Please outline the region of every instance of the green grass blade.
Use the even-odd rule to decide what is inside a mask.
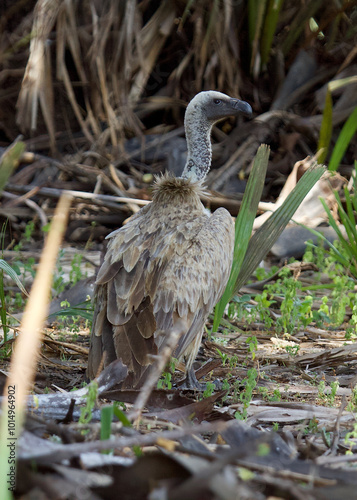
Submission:
[[[58,317],[56,316],[63,317],[80,317],[89,321],[92,321],[93,317],[93,307],[91,301],[87,301],[76,305],[63,308],[50,314],[48,317]]]
[[[352,138],[357,130],[357,106],[351,114],[345,123],[340,133],[335,146],[332,153],[328,168],[331,171],[336,171],[338,168],[348,146]]]
[[[342,223],[345,227],[354,257],[355,261],[357,258],[357,235],[356,224],[350,194],[346,186],[344,189],[345,197],[347,212],[346,212],[338,195],[338,207],[340,218]]]
[[[337,235],[338,239],[346,252],[349,256],[352,256],[350,246],[344,237],[340,229],[332,215],[332,214],[327,204],[323,198],[320,198],[321,203],[322,203],[328,217],[329,225],[333,228]]]
[[[333,126],[332,125],[332,121],[333,107],[332,96],[328,85],[327,89],[322,119],[318,144],[318,153],[319,151],[318,161],[323,163],[327,156],[330,144],[332,133]]]
[[[101,440],[105,440],[110,439],[111,431],[111,425],[113,418],[113,405],[110,406],[102,407],[101,411],[100,432],[100,438]],[[102,453],[105,454],[109,454],[111,450],[103,450]]]
[[[118,406],[119,403],[116,400],[113,405],[114,414],[119,421],[126,427],[132,427],[132,425],[130,421],[126,415]]]
[[[0,260],[0,269],[8,274],[11,278],[25,295],[28,296],[28,293],[19,278],[15,271],[5,260],[1,259]]]
[[[311,189],[320,178],[325,170],[324,166],[315,164],[308,169],[283,203],[259,229],[252,237],[249,243],[245,257],[241,267],[241,270],[236,281],[233,293],[237,293],[243,284],[245,284],[251,275],[274,244],[286,226],[305,197]]]
[[[276,29],[280,11],[285,0],[269,0],[267,11],[264,21],[261,42],[261,62],[263,66],[268,62],[272,45],[273,39]]]
[[[344,190],[344,191],[346,203],[347,214],[350,221],[355,227],[355,220],[353,211],[352,198],[349,191],[347,187],[345,185]]]
[[[234,290],[236,281],[248,246],[258,205],[264,185],[270,150],[267,145],[261,145],[258,149],[248,181],[239,214],[236,220],[235,229],[235,244],[233,262],[231,273],[226,289],[221,299],[216,306],[215,311],[213,327],[215,331],[218,327],[226,305],[231,298]]]
[[[320,200],[325,210],[328,217],[329,225],[335,230],[340,240],[340,237],[343,238],[342,234],[334,218],[333,217],[331,212],[326,202],[323,198],[320,198]]]
[[[298,225],[306,229],[319,238],[321,238],[326,245],[330,247],[333,251],[337,260],[344,266],[348,266],[349,262],[332,243],[328,240],[324,234],[316,230],[304,225],[297,222]],[[319,285],[322,289],[326,284],[322,285]],[[314,246],[316,245],[311,245]]]

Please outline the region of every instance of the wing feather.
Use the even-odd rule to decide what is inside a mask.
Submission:
[[[105,259],[100,269],[99,270],[96,281],[96,284],[100,285],[106,283],[112,279],[120,269],[123,265],[121,261],[115,261],[113,262],[109,259]]]
[[[124,251],[123,256],[123,264],[125,269],[129,274],[132,270],[136,265],[141,255],[141,253],[140,248],[139,248],[135,246],[129,246],[131,247]]]
[[[203,327],[208,315],[222,295],[228,280],[232,264],[234,240],[234,228],[231,216],[225,209],[218,209],[206,221],[192,240],[190,245],[182,256],[178,255],[171,262],[162,280],[160,288],[153,299],[154,307],[154,312],[159,309],[162,298],[163,289],[166,295],[168,290],[174,291],[175,295],[176,310],[181,317],[181,312],[186,314],[186,307],[195,316],[188,331],[180,340],[176,355],[182,355]]]
[[[184,356],[193,349],[190,359],[195,357],[199,343],[196,337],[201,338],[203,327],[209,313],[222,294],[227,282],[232,262],[234,234],[234,228],[231,216],[225,209],[218,209],[210,217],[198,203],[192,208],[177,206],[172,214],[171,206],[155,206],[154,201],[131,218],[127,225],[109,235],[109,243],[104,263],[99,271],[97,280],[98,288],[102,290],[103,310],[97,313],[94,329],[99,331],[106,322],[105,329],[112,328],[112,339],[117,357],[122,359],[132,374],[132,381],[142,379],[146,367],[151,363],[150,354],[155,354],[165,340],[165,332],[170,330],[178,319],[183,319],[187,325],[187,331],[180,340],[176,352],[176,356]],[[97,334],[92,332],[92,338]]]

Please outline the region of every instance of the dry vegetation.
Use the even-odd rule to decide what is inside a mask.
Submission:
[[[83,303],[92,294],[95,269],[99,265],[104,236],[150,200],[153,175],[169,169],[178,174],[184,163],[183,116],[186,102],[202,89],[216,89],[248,101],[254,109],[253,121],[228,120],[213,130],[213,167],[206,184],[214,192],[209,207],[226,206],[236,217],[254,157],[261,143],[269,144],[271,151],[263,199],[274,203],[295,163],[315,154],[349,181],[357,158],[356,120],[357,92],[357,1],[353,0],[241,0],[96,1],[92,0],[5,0],[0,5],[0,153],[7,151],[0,178],[3,259],[21,272],[21,283],[30,290],[44,241],[44,231],[64,190],[71,191],[72,198],[62,252],[55,268],[50,312],[58,311],[64,298],[72,304]],[[357,431],[356,359],[357,307],[353,280],[346,281],[341,272],[321,248],[310,253],[310,263],[294,262],[265,290],[257,285],[231,306],[217,333],[208,332],[199,360],[197,378],[224,383],[220,390],[207,390],[203,398],[170,387],[182,367],[160,379],[163,389],[152,392],[138,428],[130,426],[131,408],[138,395],[133,391],[118,392],[116,388],[126,370],[119,364],[98,380],[98,395],[85,396],[86,389],[63,395],[57,389],[70,390],[85,382],[90,310],[80,310],[83,319],[73,318],[74,310],[62,305],[64,320],[47,320],[37,366],[35,354],[29,363],[26,381],[38,398],[31,396],[22,441],[18,447],[17,498],[229,499],[354,499],[356,487]],[[18,319],[24,309],[25,295],[17,293],[5,270],[0,285],[0,299]],[[10,337],[1,346],[1,384],[5,387],[14,340]],[[26,148],[8,149],[21,135]],[[342,189],[345,179],[335,177],[333,186]],[[28,310],[26,328],[36,330]],[[22,376],[12,366],[10,381]],[[0,474],[7,470],[2,449]],[[271,256],[267,264],[286,262]],[[336,202],[329,205],[338,219]],[[124,403],[113,409],[112,400]],[[110,449],[115,455],[97,452]]]

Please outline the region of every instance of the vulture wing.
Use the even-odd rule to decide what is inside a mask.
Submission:
[[[229,276],[232,260],[234,236],[234,228],[231,216],[225,209],[219,209],[210,217],[202,207],[179,207],[173,215],[170,210],[152,203],[143,209],[122,228],[109,235],[110,241],[104,262],[97,276],[97,306],[93,325],[88,375],[94,376],[99,365],[102,352],[106,353],[105,365],[117,357],[122,359],[132,374],[126,385],[137,385],[148,364],[152,363],[151,355],[157,353],[164,341],[166,332],[170,330],[178,317],[184,319],[187,325],[187,331],[181,339],[175,354],[179,357],[186,356],[192,351],[192,363],[201,340],[203,326],[209,313],[222,294]]]

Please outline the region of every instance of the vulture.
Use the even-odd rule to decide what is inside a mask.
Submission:
[[[227,209],[220,208],[211,214],[203,207],[200,197],[206,195],[203,182],[211,166],[211,130],[213,125],[224,118],[241,114],[250,115],[252,110],[249,104],[216,91],[204,91],[197,94],[187,106],[184,122],[188,153],[186,164],[181,177],[175,177],[168,172],[155,180],[152,202],[144,207],[130,219],[126,225],[108,235],[109,242],[103,263],[99,270],[96,281],[95,304],[87,373],[90,378],[96,377],[98,371],[116,359],[121,359],[128,369],[128,375],[122,386],[126,388],[138,388],[142,385],[155,358],[165,344],[165,338],[178,323],[184,327],[173,355],[186,363],[186,385],[195,389],[199,386],[192,366],[200,345],[206,319],[224,292],[232,265],[234,241],[234,223]]]

